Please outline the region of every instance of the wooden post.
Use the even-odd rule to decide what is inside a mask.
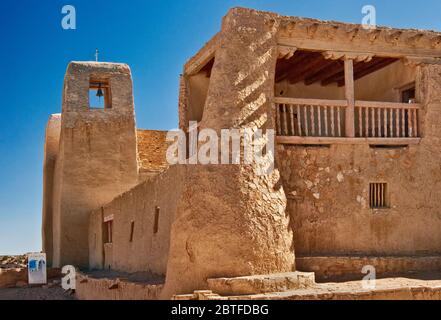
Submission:
[[[354,84],[353,60],[346,58],[344,62],[345,78],[345,94],[347,102],[347,106],[345,114],[346,137],[355,137],[355,124],[354,119],[355,107]]]

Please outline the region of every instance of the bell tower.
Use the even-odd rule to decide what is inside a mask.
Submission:
[[[45,252],[53,252],[49,258],[55,267],[70,265],[81,267],[88,267],[88,224],[90,212],[104,205],[120,194],[137,184],[138,174],[136,132],[131,72],[129,67],[124,64],[93,62],[70,62],[65,75],[59,143],[59,148],[52,177],[45,175],[45,179],[53,182],[50,195],[45,195],[44,199],[50,199],[52,212],[46,212],[46,219],[51,219],[52,230],[45,230],[44,234]],[[96,106],[96,98],[103,106]]]

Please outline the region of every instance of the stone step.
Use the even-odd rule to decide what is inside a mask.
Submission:
[[[225,278],[207,279],[208,287],[213,293],[225,296],[238,295],[248,295],[264,293],[281,292],[305,288],[315,285],[315,277],[314,273],[296,272],[287,273],[263,275],[248,276],[232,278]]]

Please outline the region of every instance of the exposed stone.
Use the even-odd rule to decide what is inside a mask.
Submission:
[[[209,289],[215,293],[221,295],[246,295],[262,293],[276,292],[280,292],[302,288],[315,285],[314,274],[310,273],[293,272],[293,273],[276,274],[268,275],[262,275],[233,278],[207,279]]]

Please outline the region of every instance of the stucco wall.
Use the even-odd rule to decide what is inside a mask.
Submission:
[[[42,227],[42,243],[43,251],[46,253],[48,266],[52,266],[53,250],[53,204],[55,171],[56,163],[59,152],[59,145],[61,126],[61,114],[55,114],[50,117],[46,128],[45,147],[44,153],[43,180],[43,204]]]
[[[114,197],[128,190],[138,182],[137,150],[131,75],[129,67],[121,64],[74,62],[69,64],[65,79],[60,139],[60,149],[55,171],[53,217],[54,225],[54,266],[62,266],[68,264],[87,268],[89,258],[88,239],[87,235],[90,211],[110,202]],[[89,82],[91,77],[109,80],[112,91],[112,109],[89,110]]]
[[[103,209],[99,209],[91,212],[89,220],[88,238],[89,244],[89,270],[100,270],[104,268],[104,240],[105,242],[103,231]]]
[[[99,268],[102,264],[105,257],[105,269],[110,265],[114,270],[129,272],[144,272],[148,271],[160,275],[165,275],[168,258],[171,226],[174,220],[177,204],[182,188],[182,184],[186,170],[186,166],[172,166],[166,171],[142,183],[131,190],[116,198],[102,209],[97,210],[92,213],[89,226],[89,243],[92,268]],[[104,258],[102,254],[103,250],[102,241],[97,240],[99,245],[95,245],[95,234],[99,236],[102,232],[103,219],[113,215],[114,219],[113,224],[113,244]],[[158,225],[158,232],[154,234],[155,213],[156,207],[160,207]],[[131,224],[133,220],[134,225],[133,242],[130,241]]]

